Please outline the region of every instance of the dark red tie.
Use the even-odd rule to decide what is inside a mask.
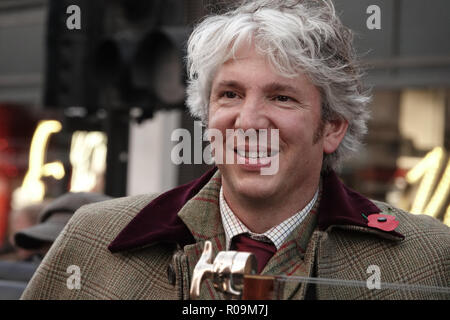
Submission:
[[[258,273],[262,273],[261,272],[269,260],[275,253],[277,250],[276,246],[272,243],[264,242],[252,239],[248,234],[241,234],[233,237],[232,242],[231,249],[234,250],[254,253],[257,261]]]

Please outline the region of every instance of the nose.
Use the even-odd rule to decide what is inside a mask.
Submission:
[[[264,99],[256,95],[249,95],[245,97],[235,120],[235,129],[241,129],[245,131],[249,129],[253,129],[257,130],[262,129],[269,129],[270,125],[270,121],[266,113],[264,106]]]

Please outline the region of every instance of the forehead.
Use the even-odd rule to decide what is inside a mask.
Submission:
[[[315,88],[309,79],[304,73],[300,72],[294,77],[283,76],[270,62],[266,57],[262,55],[252,46],[245,46],[236,51],[233,57],[224,62],[218,69],[213,80],[213,87],[226,83],[233,82],[237,82],[244,86],[254,86],[263,88],[276,88],[278,84],[280,87],[287,87],[292,88],[300,93],[306,90]]]

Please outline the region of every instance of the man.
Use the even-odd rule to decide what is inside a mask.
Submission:
[[[371,201],[344,186],[333,171],[342,159],[356,150],[366,128],[368,95],[362,88],[349,32],[340,22],[331,3],[323,1],[262,1],[249,1],[236,9],[222,15],[208,17],[195,28],[188,42],[188,75],[187,103],[193,115],[199,117],[207,127],[230,137],[228,130],[277,132],[278,140],[258,140],[256,152],[248,141],[223,140],[223,145],[214,140],[214,156],[218,167],[196,180],[158,196],[145,195],[118,199],[84,207],[76,213],[47,255],[23,296],[28,299],[188,299],[193,270],[199,259],[206,240],[211,241],[214,253],[230,249],[256,252],[259,273],[365,281],[370,275],[366,271],[378,267],[382,281],[441,287],[449,286],[450,231],[441,222],[426,216],[414,216],[380,202]],[[442,298],[434,291],[380,290],[342,286],[314,286],[289,281],[277,295],[284,299],[403,299]],[[81,274],[80,290],[70,290],[66,285],[69,265],[79,266]],[[200,299],[222,299],[208,279],[202,286]],[[275,174],[262,175],[262,169],[275,164]],[[225,161],[230,153],[233,161]]]

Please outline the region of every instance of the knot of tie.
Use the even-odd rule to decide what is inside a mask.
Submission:
[[[250,252],[254,254],[256,258],[257,262],[258,273],[261,273],[265,266],[272,256],[276,253],[277,249],[275,245],[271,242],[264,242],[252,239],[248,234],[241,234],[233,237],[231,245],[231,249],[244,252]]]

